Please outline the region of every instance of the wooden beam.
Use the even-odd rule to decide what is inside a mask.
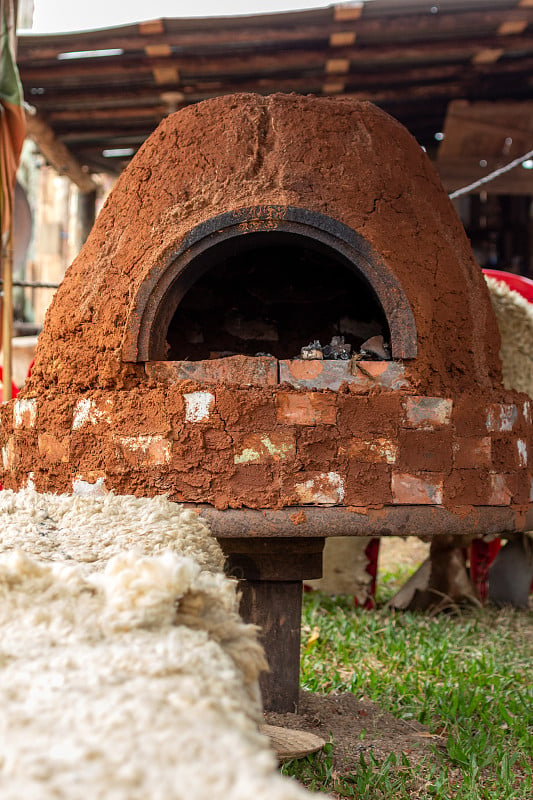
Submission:
[[[349,2],[341,5],[336,5],[333,10],[334,14],[334,21],[351,21],[359,19],[361,17],[363,10],[363,2]]]
[[[53,129],[36,113],[26,112],[27,134],[36,144],[42,154],[59,173],[68,177],[76,184],[81,192],[91,192],[97,190],[97,185],[88,172],[83,169],[74,156],[61,141],[57,139]]]
[[[78,91],[59,86],[41,96],[35,101],[39,108],[49,114],[59,111],[96,110],[100,108],[112,108],[118,113],[120,109],[133,108],[137,105],[157,105],[161,94],[158,87],[146,86],[140,83],[121,89],[119,93],[105,89],[101,91],[85,89]],[[259,90],[267,86],[274,90],[301,91],[311,90],[312,85],[320,85],[324,75],[324,64],[320,61],[314,70],[307,70],[304,76],[286,77],[283,72],[255,77],[249,77],[244,81],[239,81],[237,76],[229,75],[215,82],[201,76],[184,76],[182,82],[187,83],[178,90],[188,98],[210,88],[226,92],[242,90]],[[464,64],[443,65],[425,67],[403,67],[398,64],[395,68],[374,72],[361,72],[353,71],[346,75],[346,80],[358,86],[382,88],[407,84],[420,84],[430,81],[442,81],[459,79],[465,76]]]
[[[154,119],[159,119],[166,115],[166,107],[158,97],[158,102],[152,106],[141,106],[115,109],[111,108],[102,109],[98,108],[78,110],[69,110],[47,113],[47,121],[50,123],[62,122],[85,122],[89,124],[95,121],[115,120],[120,122],[123,119],[126,125],[129,120]]]
[[[502,25],[521,22],[533,23],[533,0],[529,4],[513,9],[472,11],[455,8],[448,13],[442,7],[439,14],[431,15],[426,12],[416,14],[405,13],[374,17],[361,16],[351,21],[349,26],[366,45],[378,39],[382,44],[401,41],[407,44],[414,41],[426,42],[449,36],[452,42],[461,37],[473,38],[495,35]],[[199,48],[219,48],[228,46],[234,48],[236,44],[248,44],[256,48],[268,43],[278,43],[285,48],[290,42],[318,41],[346,31],[346,20],[334,21],[333,14],[326,23],[323,13],[317,15],[315,24],[309,22],[313,15],[296,14],[286,16],[286,21],[273,25],[272,15],[264,15],[262,20],[255,17],[255,25],[247,24],[246,18],[227,18],[204,20],[211,24],[201,27],[197,24],[187,25],[192,20],[175,20],[177,26],[158,34],[157,42],[181,48],[191,48],[196,54]],[[109,48],[119,48],[125,51],[142,51],[151,40],[145,35],[140,35],[132,25],[132,31],[127,35],[122,28],[86,32],[70,36],[19,36],[19,58],[21,63],[34,60],[55,58],[69,46],[74,50],[89,50]]]
[[[316,47],[311,50],[283,50],[272,52],[261,52],[258,48],[235,55],[233,51],[227,53],[207,56],[178,56],[169,58],[127,57],[118,57],[110,59],[89,59],[77,62],[54,62],[53,66],[43,66],[37,67],[20,64],[21,77],[25,87],[46,87],[52,83],[63,82],[65,86],[72,85],[87,86],[91,81],[140,80],[156,69],[176,69],[183,82],[189,75],[200,76],[217,76],[231,74],[250,74],[264,72],[278,73],[284,70],[301,70],[317,68],[327,59],[329,49],[326,42],[324,48]],[[352,70],[359,64],[367,66],[371,62],[375,70],[387,65],[394,69],[413,62],[430,59],[434,63],[440,57],[448,61],[475,58],[479,64],[481,52],[491,53],[491,60],[505,52],[502,42],[509,48],[533,52],[533,37],[494,37],[473,40],[433,41],[418,44],[372,45],[338,48],[335,53],[335,59],[349,59]]]
[[[482,64],[493,63],[499,60],[504,53],[504,49],[500,48],[484,48],[477,51],[472,57],[472,64]]]
[[[356,39],[356,31],[341,31],[339,32],[335,32],[330,34],[329,39],[329,43],[330,47],[342,47],[351,46],[355,43]]]
[[[524,32],[528,25],[528,19],[517,19],[515,20],[511,20],[505,21],[501,23],[497,30],[498,35],[502,36],[520,34]]]

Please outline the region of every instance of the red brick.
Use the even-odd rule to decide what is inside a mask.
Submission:
[[[351,461],[348,467],[346,484],[345,501],[346,505],[361,507],[378,506],[391,503],[392,499],[391,488],[391,468],[389,464]]]
[[[452,465],[452,437],[450,428],[444,428],[435,431],[411,429],[401,430],[399,437],[399,449],[398,468],[407,473],[428,472],[448,472]]]
[[[443,475],[432,473],[423,473],[415,474],[393,472],[392,477],[392,493],[394,502],[400,504],[411,504],[415,505],[426,504],[442,504],[443,500]]]
[[[258,464],[235,465],[232,472],[217,477],[213,482],[213,503],[219,507],[228,502],[225,498],[229,498],[229,503],[231,507],[237,508],[243,505],[252,508],[261,508],[276,507],[280,505],[280,480],[276,465]]]
[[[249,386],[273,386],[278,384],[278,364],[277,359],[270,357],[253,357],[240,355],[215,359],[196,361],[148,362],[145,368],[148,377],[158,383],[170,385],[187,380],[195,381],[201,384],[207,383]]]
[[[278,421],[288,424],[308,425],[325,424],[336,424],[336,395],[311,392],[304,393],[288,392],[279,392],[276,396],[277,415]]]
[[[409,383],[405,376],[405,367],[397,362],[367,361],[355,361],[356,376],[359,372],[366,378],[370,379],[372,384],[396,390],[409,388]]]
[[[71,432],[73,412],[76,403],[79,399],[79,395],[60,394],[55,393],[51,395],[39,397],[38,410],[38,418],[37,427],[40,427],[43,420],[46,427],[47,432],[52,432],[60,435]]]
[[[343,477],[335,471],[327,472],[301,472],[289,479],[285,479],[283,483],[283,499],[285,505],[341,505],[345,495],[345,483]]]
[[[41,433],[38,437],[38,449],[40,457],[47,462],[52,463],[67,463],[69,460],[69,447],[70,437],[67,435],[59,438],[53,434]]]
[[[398,389],[408,387],[408,383],[404,376],[404,366],[395,362],[324,360],[308,360],[297,359],[279,361],[280,383],[288,383],[296,388],[309,389],[328,389],[337,390],[344,383],[350,384],[353,388],[367,391],[376,386]]]
[[[404,423],[405,427],[431,429],[450,424],[453,403],[451,399],[433,397],[417,396],[412,396],[404,399]]]
[[[2,466],[4,471],[10,471],[14,469],[17,463],[17,453],[14,436],[9,436],[6,440],[2,448]]]
[[[123,430],[130,433],[134,423],[135,433],[150,435],[157,434],[166,435],[171,427],[170,415],[167,410],[166,401],[166,390],[162,388],[143,391],[115,392],[113,414],[113,432]]]
[[[512,485],[508,475],[502,474],[497,474],[491,473],[489,476],[488,505],[503,506],[509,505],[511,502],[513,494]]]
[[[338,418],[338,426],[341,436],[351,435],[360,438],[366,438],[367,434],[372,434],[385,438],[395,438],[400,423],[402,397],[399,393],[382,391],[384,392],[376,392],[369,397],[346,394],[339,395],[338,400],[339,413]]]
[[[172,464],[172,468],[178,472],[185,471],[202,464],[206,448],[205,436],[211,429],[188,423],[179,430],[174,432],[175,438],[173,445]]]
[[[492,469],[497,472],[502,473],[508,473],[527,466],[527,447],[525,442],[514,437],[505,436],[507,437],[495,437],[492,442]],[[517,445],[519,440],[522,446]]]
[[[289,384],[295,388],[308,389],[328,389],[337,390],[345,382],[353,381],[355,377],[351,374],[349,361],[322,360],[314,359],[310,360],[297,359],[279,361],[280,377],[280,384]]]
[[[454,403],[452,415],[452,421],[456,435],[462,437],[487,436],[486,421],[486,405],[482,397],[479,398],[470,396],[462,396],[454,399]]]
[[[171,442],[160,434],[142,434],[130,436],[115,434],[113,437],[113,441],[121,458],[130,466],[137,468],[143,468],[161,465],[169,463],[171,458]]]
[[[245,435],[240,443],[235,447],[234,464],[257,463],[265,463],[295,458],[295,435],[289,430],[268,433],[256,433]]]
[[[339,451],[339,455],[347,455],[350,460],[368,462],[392,464],[396,462],[398,451],[398,443],[390,439],[384,438],[376,437],[369,440],[363,439],[352,439],[348,444],[340,446]]]
[[[488,500],[490,480],[490,473],[485,469],[456,469],[451,472],[445,482],[445,502],[457,505],[489,505]]]
[[[512,494],[512,502],[521,505],[527,505],[530,501],[530,496],[531,484],[529,475],[525,469],[520,469],[519,471],[505,476],[507,485]]]
[[[37,398],[21,399],[16,398],[13,402],[13,423],[15,428],[30,428],[35,426],[37,415]]]
[[[304,464],[306,469],[313,469],[324,470],[327,465],[336,459],[339,446],[338,432],[335,427],[324,425],[318,425],[314,426],[303,426],[297,429],[297,458]]]
[[[107,396],[87,397],[80,398],[76,404],[73,413],[72,429],[75,430],[100,425],[108,426],[111,422],[113,413],[114,399],[114,395],[108,394]]]
[[[215,396],[213,392],[205,391],[195,391],[183,394],[183,398],[185,405],[185,421],[193,423],[207,423],[215,406]]]
[[[234,389],[217,387],[215,391],[216,395],[216,404],[217,410],[227,430],[266,431],[272,430],[276,424],[276,409],[273,391],[266,389],[260,392],[255,389]]]
[[[518,409],[516,405],[512,404],[501,404],[493,404],[487,407],[486,416],[486,427],[489,432],[509,432],[513,430],[518,420]]]
[[[492,438],[487,436],[481,437],[457,437],[453,444],[454,463],[455,467],[462,469],[481,467],[490,467],[492,462],[492,455],[491,448]]]

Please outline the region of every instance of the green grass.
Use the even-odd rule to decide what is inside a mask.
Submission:
[[[293,775],[310,788],[344,797],[366,800],[415,798],[419,800],[531,800],[533,796],[533,621],[531,613],[488,609],[467,611],[458,616],[442,615],[437,617],[382,609],[371,612],[354,609],[350,599],[333,599],[316,593],[305,595],[302,643],[302,687],[313,692],[350,692],[370,700],[403,720],[417,720],[439,735],[443,746],[422,761],[410,764],[406,756],[390,756],[380,762],[366,753],[350,773],[338,776],[332,768],[333,741],[323,753],[285,765],[283,773]]]

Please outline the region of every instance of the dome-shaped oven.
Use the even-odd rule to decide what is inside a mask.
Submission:
[[[400,125],[370,104],[347,100],[278,95],[218,97],[169,116],[140,150],[111,193],[82,252],[70,267],[49,311],[39,343],[33,375],[17,399],[2,409],[3,478],[5,486],[19,486],[31,474],[38,490],[71,491],[76,482],[99,483],[118,492],[168,493],[171,498],[218,510],[246,508],[283,514],[284,526],[303,507],[310,527],[314,509],[328,510],[331,524],[344,531],[372,525],[369,509],[440,511],[446,521],[465,519],[465,508],[475,508],[478,529],[493,525],[482,509],[501,509],[496,526],[515,526],[531,500],[527,460],[531,425],[528,398],[503,390],[498,359],[498,334],[486,287],[457,217],[422,149]]]

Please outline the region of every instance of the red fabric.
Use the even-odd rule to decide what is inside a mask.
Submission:
[[[502,281],[512,290],[517,292],[531,303],[533,303],[533,281],[523,276],[499,270],[487,269],[483,269],[483,273],[489,277]]]
[[[472,581],[482,602],[485,603],[488,596],[488,571],[490,566],[494,560],[501,546],[501,540],[498,538],[486,543],[481,539],[477,539],[472,542],[469,549],[470,575]]]
[[[0,367],[0,402],[3,402],[3,370],[1,366]],[[13,381],[12,384],[12,398],[15,398],[18,394],[18,389],[14,383]]]
[[[371,610],[375,608],[376,604],[375,596],[376,594],[376,586],[380,540],[380,538],[372,538],[365,549],[365,554],[367,558],[366,572],[371,576],[371,580],[368,591],[368,595],[362,606],[364,609]],[[357,598],[354,595],[354,606],[358,608],[359,604]]]

